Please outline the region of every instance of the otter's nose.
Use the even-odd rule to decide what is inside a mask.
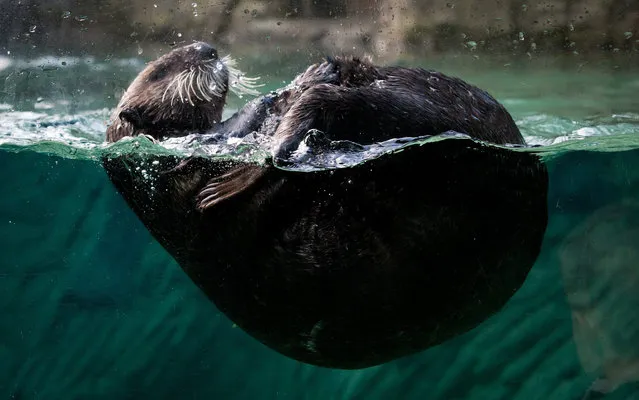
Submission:
[[[191,46],[197,53],[201,58],[206,59],[217,59],[218,54],[216,49],[210,45],[204,42],[194,42]]]

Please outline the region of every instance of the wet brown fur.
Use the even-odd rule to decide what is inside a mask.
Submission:
[[[223,89],[221,95],[208,102],[193,98],[194,105],[182,99],[173,102],[170,95],[163,99],[167,87],[175,76],[181,72],[193,68],[197,68],[202,61],[201,55],[195,53],[191,46],[176,49],[151,62],[135,79],[130,85],[112,114],[110,123],[107,129],[106,138],[108,142],[114,142],[124,137],[145,134],[157,139],[174,136],[182,136],[190,132],[208,130],[221,120],[222,112],[226,99],[227,89]],[[130,116],[126,114],[131,112],[138,121],[132,121]],[[220,73],[229,74],[222,69]]]
[[[276,157],[283,159],[296,149],[308,130],[317,129],[326,133],[331,139],[350,140],[360,143],[369,143],[413,134],[417,132],[421,135],[435,135],[449,131],[464,133],[476,139],[498,144],[526,144],[507,110],[486,92],[459,79],[450,77],[435,71],[429,71],[419,68],[389,67],[374,66],[369,60],[352,57],[338,57],[310,67],[293,82],[292,87],[284,91],[286,105],[280,107],[283,117],[274,135],[274,153]]]

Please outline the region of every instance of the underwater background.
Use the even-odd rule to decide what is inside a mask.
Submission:
[[[328,370],[298,363],[268,349],[233,325],[193,284],[169,255],[157,244],[110,183],[98,160],[109,151],[138,151],[133,142],[108,147],[103,144],[107,120],[122,91],[143,66],[143,59],[60,58],[46,57],[34,59],[0,58],[0,82],[4,83],[0,108],[0,379],[0,399],[136,399],[141,398],[240,399],[580,399],[606,364],[613,371],[630,371],[639,358],[639,322],[635,321],[639,302],[639,229],[631,221],[639,217],[635,203],[639,190],[639,75],[633,66],[621,67],[609,60],[584,65],[543,57],[526,63],[505,63],[469,57],[426,59],[413,63],[460,77],[489,91],[509,109],[526,139],[549,166],[548,227],[540,256],[524,285],[502,310],[472,331],[426,351],[383,365],[359,371]],[[264,91],[282,86],[300,72],[308,60],[300,60],[283,68],[267,67],[249,72],[264,77]],[[600,331],[591,340],[574,336],[573,321],[585,312],[598,317]],[[638,373],[613,372],[621,383],[631,382],[605,398],[639,399]],[[597,282],[595,293],[578,293],[574,302],[566,295],[572,269],[587,266],[578,279]],[[581,226],[594,223],[594,244],[580,245]],[[578,350],[600,339],[607,343],[588,358],[578,357]],[[227,115],[248,99],[231,98]],[[579,310],[579,296],[592,299]],[[576,291],[588,292],[592,285],[578,285]]]

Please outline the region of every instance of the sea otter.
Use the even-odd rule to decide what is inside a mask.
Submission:
[[[146,134],[158,139],[195,132],[205,133],[214,138],[245,135],[254,131],[273,138],[268,141],[274,165],[285,165],[310,130],[321,130],[328,138],[368,143],[406,136],[440,134],[449,131],[459,132],[487,142],[498,144],[523,145],[525,141],[511,117],[504,107],[486,92],[463,81],[440,73],[419,68],[381,67],[355,57],[335,57],[311,66],[288,86],[276,92],[254,100],[226,121],[220,122],[228,89],[243,93],[255,94],[255,79],[248,78],[233,67],[235,63],[229,56],[219,60],[216,49],[205,43],[197,42],[171,51],[150,64],[132,83],[115,110],[107,134],[107,141],[112,142],[124,136]],[[244,190],[265,170],[244,166],[212,181],[198,196],[200,210],[209,207]]]
[[[324,367],[352,369],[372,366],[426,349],[472,329],[499,310],[524,281],[538,254],[546,224],[547,170],[536,155],[484,143],[521,145],[525,142],[507,111],[487,93],[458,79],[420,69],[375,66],[371,62],[351,57],[332,58],[310,67],[285,88],[255,99],[226,121],[220,121],[226,93],[236,79],[238,90],[250,91],[254,82],[230,70],[211,46],[199,42],[174,50],[152,63],[136,78],[116,109],[106,137],[109,142],[142,133],[160,142],[166,137],[203,133],[195,138],[205,145],[230,136],[241,137],[253,132],[264,138],[263,147],[272,155],[262,162],[198,156],[186,158],[140,154],[106,156],[102,162],[112,182],[148,229],[191,278],[233,322],[265,345],[296,360]],[[453,139],[414,144],[346,168],[328,168],[306,172],[282,167],[305,160],[297,157],[302,143],[309,146],[308,133],[322,131],[328,140],[370,143],[394,138],[436,135],[452,130],[482,141]]]

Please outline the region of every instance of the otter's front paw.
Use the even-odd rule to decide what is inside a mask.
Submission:
[[[196,206],[198,210],[203,211],[216,205],[223,201],[232,197],[248,188],[266,173],[266,167],[258,165],[243,165],[234,168],[224,174],[210,180],[197,196],[196,201]]]

